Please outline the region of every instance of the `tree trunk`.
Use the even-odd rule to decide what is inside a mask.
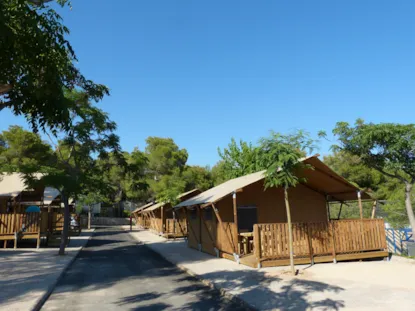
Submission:
[[[290,261],[291,271],[294,276],[296,273],[294,264],[293,249],[293,239],[292,230],[291,215],[289,202],[288,195],[288,191],[286,186],[284,189],[284,195],[286,210],[288,227],[289,241],[289,247]]]
[[[62,200],[64,203],[64,223],[61,238],[60,248],[59,251],[59,255],[65,255],[65,247],[67,243],[69,230],[69,221],[70,219],[68,198],[66,196],[63,192],[61,192],[61,196]]]
[[[88,211],[88,229],[91,229],[91,206],[89,206]]]
[[[405,188],[405,206],[406,208],[409,221],[412,231],[412,237],[415,238],[415,218],[413,208],[412,210],[411,193],[413,185],[409,183],[406,183]]]

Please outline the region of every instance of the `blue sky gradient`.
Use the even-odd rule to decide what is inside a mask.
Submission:
[[[358,117],[374,122],[412,123],[414,118],[415,80],[415,1],[221,1],[126,1],[72,0],[72,11],[67,8],[60,10],[66,24],[71,31],[70,40],[79,58],[79,67],[87,77],[110,87],[112,94],[99,104],[117,122],[123,148],[130,151],[136,146],[143,150],[147,136],[172,137],[179,146],[189,151],[189,164],[212,165],[218,160],[217,147],[225,147],[232,137],[254,142],[272,130],[286,133],[301,128],[315,136],[319,130],[331,131],[337,121],[353,122]],[[9,111],[1,111],[0,116],[0,131],[12,124],[26,125],[23,119],[12,116]],[[322,141],[320,153],[327,154],[330,142]]]

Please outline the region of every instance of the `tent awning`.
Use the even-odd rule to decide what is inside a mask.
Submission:
[[[357,192],[359,188],[352,184],[336,173],[320,160],[318,159],[318,155],[314,155],[303,159],[301,161],[312,166],[314,169],[306,169],[299,174],[307,181],[303,185],[326,196],[328,201],[348,201],[357,199]],[[260,171],[255,173],[236,178],[223,183],[176,205],[175,208],[214,203],[238,190],[265,179],[265,171]],[[366,192],[361,192],[362,199],[370,199],[371,197]]]

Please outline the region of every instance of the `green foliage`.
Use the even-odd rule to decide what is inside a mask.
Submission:
[[[96,163],[94,156],[107,157],[110,151],[115,154],[119,152],[118,137],[113,133],[116,128],[115,123],[111,122],[105,113],[91,104],[83,93],[77,92],[67,93],[68,98],[77,102],[76,106],[72,112],[77,114],[70,127],[68,132],[63,132],[64,136],[57,142],[53,141],[53,136],[49,135],[50,139],[54,146],[54,151],[50,160],[46,162],[39,162],[38,165],[28,165],[22,161],[18,165],[18,170],[24,174],[28,183],[33,184],[42,183],[40,184],[51,186],[59,190],[67,198],[71,197],[76,198],[80,195],[85,195],[91,192],[97,192],[102,191],[107,187],[102,181],[102,170]],[[43,172],[44,174],[41,180],[37,180],[35,176],[36,172]]]
[[[147,193],[148,184],[145,179],[145,172],[147,165],[147,159],[144,154],[137,149],[136,149],[131,153],[126,152],[120,153],[111,153],[106,157],[98,158],[97,163],[100,168],[102,181],[107,185],[104,195],[104,202],[111,204],[124,200],[137,201],[144,201],[148,198]]]
[[[148,158],[149,173],[157,180],[159,178],[163,175],[167,175],[171,174],[176,169],[183,170],[185,166],[188,156],[186,149],[180,149],[171,138],[149,137],[146,140],[146,144],[145,152]]]
[[[163,175],[158,182],[153,184],[153,189],[156,194],[157,201],[170,203],[174,205],[179,202],[177,198],[181,193],[185,192],[186,183],[184,179],[182,178],[180,170],[176,168],[171,175]]]
[[[333,132],[337,137],[339,141],[339,145],[334,146],[335,150],[343,150],[350,154],[358,156],[363,163],[368,166],[377,170],[386,176],[399,179],[402,181],[410,181],[412,184],[415,180],[415,125],[411,124],[407,125],[388,123],[375,124],[371,123],[365,123],[359,118],[353,128],[346,122],[338,122]]]
[[[53,154],[52,149],[48,143],[42,141],[39,135],[25,130],[18,126],[11,126],[8,130],[4,131],[0,134],[0,172],[19,172],[22,165],[28,169],[34,170],[41,166],[46,165],[52,160]]]
[[[301,181],[297,174],[298,171],[306,168],[312,168],[300,161],[306,154],[306,152],[311,153],[315,147],[315,141],[310,138],[308,134],[302,131],[299,131],[290,135],[284,135],[275,132],[271,132],[270,136],[260,140],[261,158],[261,165],[266,168],[266,172],[265,187],[277,187],[281,186],[287,188],[296,186]]]
[[[233,137],[228,145],[228,147],[223,150],[218,149],[219,156],[221,157],[221,161],[219,165],[215,170],[215,173],[218,179],[226,181],[227,180],[253,173],[261,170],[260,155],[260,149],[254,146],[250,143],[244,142],[242,139],[238,144]]]
[[[358,119],[353,127],[346,122],[338,122],[333,132],[339,140],[339,144],[334,146],[335,151],[341,150],[347,153],[358,157],[363,164],[379,172],[386,178],[386,177],[394,181],[390,183],[385,183],[387,186],[380,188],[378,192],[386,194],[388,190],[395,189],[389,195],[388,201],[394,203],[389,203],[384,207],[390,211],[399,211],[401,206],[405,205],[407,214],[407,219],[414,231],[415,229],[415,218],[412,203],[412,189],[415,182],[415,125],[411,124],[405,125],[401,124],[387,123],[376,124],[370,123],[366,123],[362,120]],[[389,213],[389,220],[395,223],[402,223],[402,218],[393,219],[393,213]],[[400,183],[402,190],[396,188]],[[405,202],[402,200],[406,198]]]
[[[184,190],[189,191],[194,189],[198,189],[202,191],[209,190],[213,185],[212,177],[210,171],[206,168],[198,166],[186,166],[186,167],[182,174],[182,177],[186,185]]]
[[[214,165],[211,170],[211,174],[214,186],[216,186],[228,180],[227,176],[231,174],[227,174],[225,170],[226,165],[224,161],[222,160],[221,160]]]
[[[388,181],[387,177],[378,171],[374,169],[370,168],[362,162],[359,156],[349,154],[343,151],[337,151],[330,155],[324,157],[324,162],[330,167],[337,173],[358,187],[366,189],[375,193]],[[375,196],[378,198],[385,198],[381,196],[379,196]]]
[[[35,131],[39,126],[43,129],[48,128],[54,130],[62,129],[69,130],[71,122],[71,116],[70,109],[73,104],[70,98],[66,97],[65,90],[80,90],[89,100],[98,101],[108,93],[108,88],[85,78],[75,65],[77,59],[74,51],[68,40],[69,30],[62,23],[62,19],[49,3],[41,1],[11,0],[1,0],[0,6],[0,109],[9,108],[17,115],[24,115]],[[68,1],[60,0],[59,4],[64,6]]]

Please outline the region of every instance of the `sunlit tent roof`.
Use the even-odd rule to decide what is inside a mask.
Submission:
[[[135,213],[147,208],[155,204],[155,202],[151,202],[149,203],[148,203],[137,208],[132,212]]]
[[[167,203],[165,202],[160,202],[158,203],[153,205],[149,207],[142,211],[144,212],[153,211],[165,205]],[[177,199],[180,199],[186,196],[195,192],[199,191],[198,189],[194,189],[187,192],[183,193],[178,196],[177,195]]]
[[[300,174],[306,179],[305,186],[320,193],[328,196],[328,201],[347,201],[356,200],[358,188],[333,171],[318,158],[318,154],[302,159],[301,161],[312,166],[314,169],[306,169]],[[176,208],[210,203],[214,203],[238,190],[242,189],[247,186],[265,179],[265,171],[261,171],[250,174],[230,180],[178,204]],[[361,192],[362,199],[371,199],[368,194]]]
[[[30,190],[26,185],[22,174],[18,173],[13,173],[9,174],[0,174],[0,197],[11,197],[13,198],[19,195],[22,191],[26,191]],[[44,191],[44,205],[50,205],[55,198],[59,195],[59,192],[56,188],[46,187]],[[40,177],[41,175],[40,173],[35,176]]]

